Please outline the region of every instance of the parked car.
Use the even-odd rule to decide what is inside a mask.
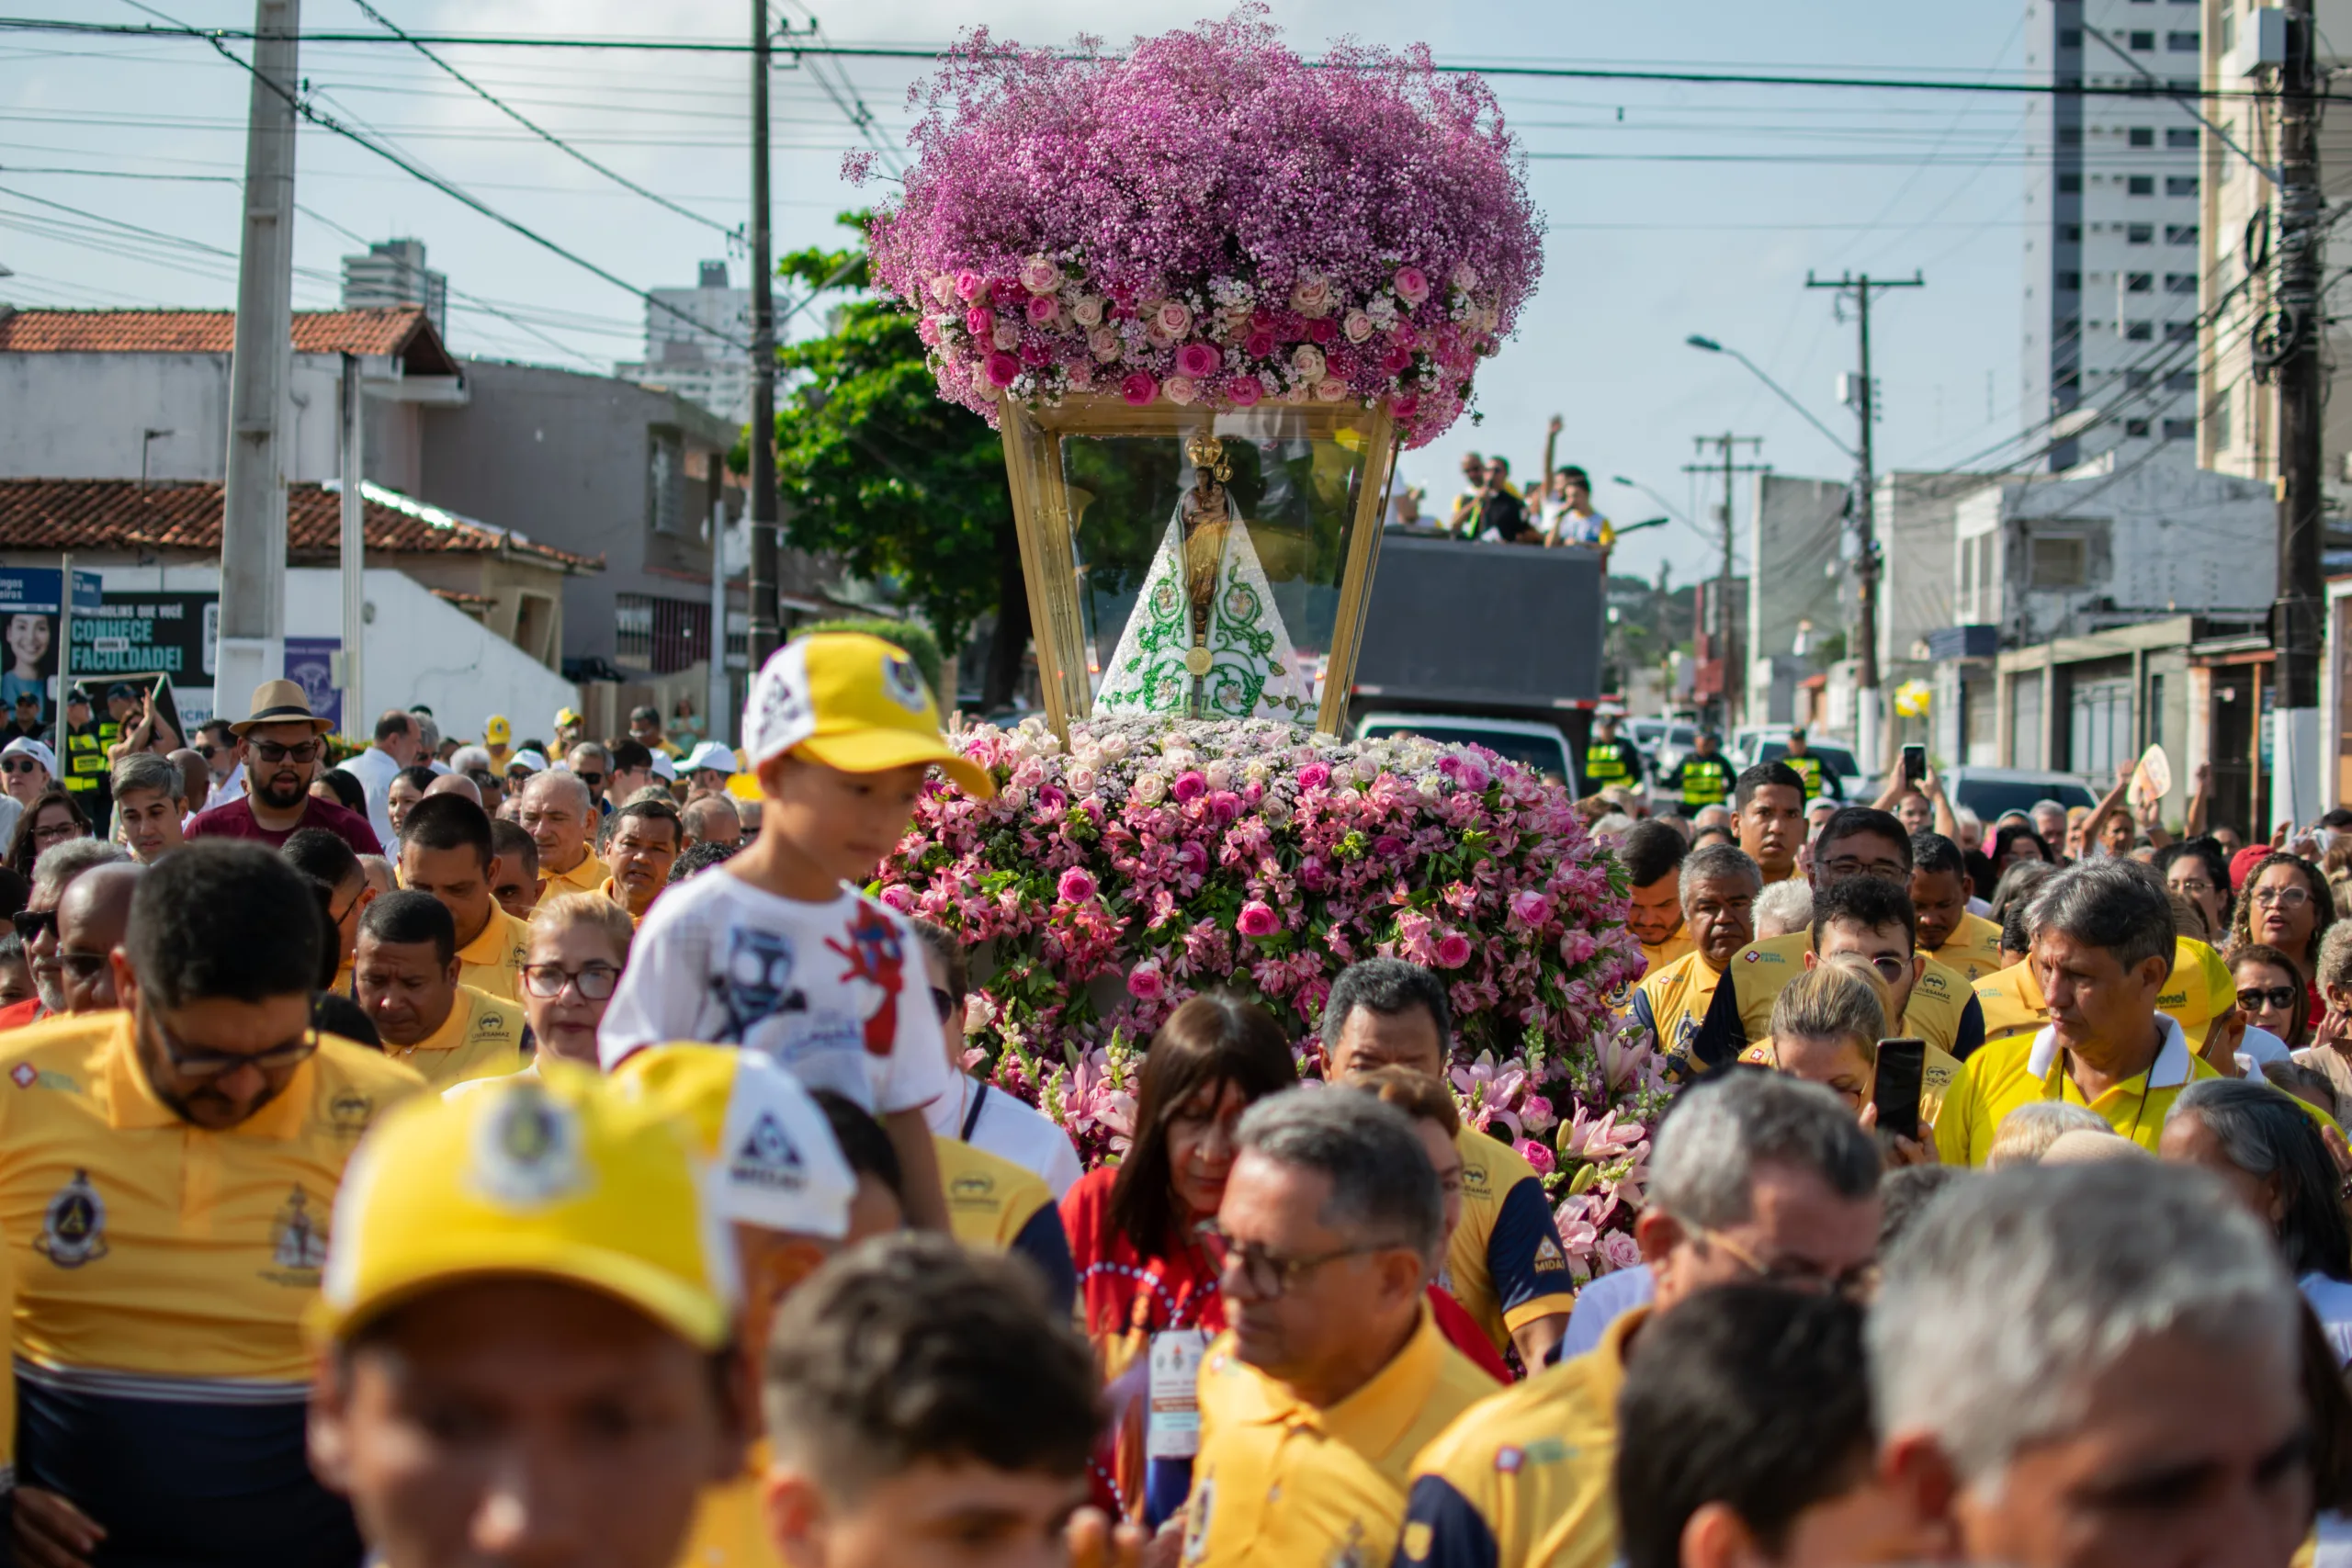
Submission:
[[[2094,807],[2100,796],[2078,776],[2060,772],[1998,768],[1966,765],[1948,769],[1942,776],[1946,793],[1955,808],[1972,809],[1988,829],[2004,812],[2030,810],[2038,801],[2053,800],[2064,807]]]
[[[1356,727],[1356,739],[1366,739],[1384,736],[1416,735],[1439,743],[1481,745],[1507,760],[1525,765],[1550,782],[1568,783],[1579,777],[1579,769],[1565,735],[1558,727],[1536,722],[1492,717],[1412,713],[1377,712],[1364,715]]]

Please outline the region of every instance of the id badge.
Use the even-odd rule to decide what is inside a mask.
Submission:
[[[1164,1331],[1152,1335],[1148,1351],[1148,1401],[1146,1427],[1146,1456],[1151,1460],[1190,1460],[1198,1452],[1200,1423],[1197,1389],[1198,1374],[1209,1337],[1203,1329]]]

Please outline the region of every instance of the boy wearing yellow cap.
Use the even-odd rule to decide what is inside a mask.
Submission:
[[[671,1568],[706,1488],[741,1473],[751,1392],[731,1342],[735,1306],[730,1247],[706,1208],[687,1134],[662,1108],[632,1100],[585,1068],[550,1062],[540,1079],[502,1079],[453,1100],[424,1097],[386,1116],[352,1159],[334,1213],[334,1244],[311,1323],[321,1342],[310,1416],[311,1464],[328,1486],[347,1495],[381,1568],[447,1568],[479,1562],[597,1563],[606,1568]]]
[[[608,1070],[641,1046],[684,1040],[740,1045],[772,1055],[809,1088],[841,1093],[882,1121],[906,1175],[910,1218],[929,1229],[947,1229],[947,1215],[924,1107],[952,1089],[915,931],[904,918],[855,890],[902,838],[932,766],[981,797],[994,794],[992,776],[946,744],[929,687],[905,651],[870,635],[812,635],[776,650],[754,680],[744,715],[744,750],[763,799],[759,836],[720,868],[672,889],[650,910],[600,1029],[600,1055]]]

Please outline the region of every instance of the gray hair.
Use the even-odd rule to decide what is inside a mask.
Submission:
[[[592,741],[582,741],[571,748],[566,758],[584,755],[587,760],[609,773],[613,765],[613,760],[609,750],[602,743]]]
[[[435,718],[428,713],[412,709],[409,716],[417,728],[421,745],[425,755],[429,756],[437,751],[442,737]]]
[[[2220,1145],[2223,1157],[2250,1178],[2275,1182],[2280,1210],[2275,1223],[2279,1251],[2297,1278],[2314,1271],[2337,1280],[2352,1276],[2352,1243],[2339,1195],[2341,1179],[2315,1124],[2301,1101],[2259,1077],[2246,1079],[2217,1078],[2194,1081],[2178,1095],[2166,1115],[2166,1124],[2184,1117],[2195,1117]]]
[[[1809,883],[1793,876],[1762,888],[1753,907],[1757,939],[1809,930],[1812,922],[1812,892]],[[1767,931],[1768,923],[1775,929]]]
[[[1887,1258],[1868,1327],[1869,1368],[1879,1431],[1932,1433],[1966,1486],[1996,1488],[2019,1450],[2083,1419],[2089,1386],[2141,1341],[2177,1332],[2214,1348],[2252,1351],[2276,1359],[2280,1382],[2292,1389],[2300,1298],[2272,1240],[2211,1174],[2184,1167],[2136,1161],[2038,1167],[1996,1173],[1959,1186],[1934,1203]]]
[[[1634,818],[1622,812],[1611,811],[1597,819],[1589,830],[1591,837],[1614,843],[1622,840],[1636,825]]]
[[[2108,858],[2079,863],[2055,873],[2035,891],[2026,917],[2032,932],[2057,931],[2093,947],[2108,950],[2126,971],[2151,958],[2162,957],[2169,967],[2176,952],[2177,931],[2167,889],[2151,870],[2133,861]]]
[[[2322,987],[2352,990],[2352,921],[2339,920],[2330,925],[2322,942],[2315,967],[2315,978]]]
[[[130,862],[130,856],[122,847],[104,840],[85,838],[68,840],[43,852],[36,863],[32,886],[34,899],[46,893],[52,903],[68,884],[85,872],[100,865]]]
[[[1260,1100],[1241,1117],[1235,1137],[1239,1148],[1277,1163],[1317,1172],[1329,1179],[1332,1193],[1318,1220],[1344,1235],[1412,1249],[1434,1269],[1443,1242],[1443,1206],[1436,1175],[1410,1120],[1402,1111],[1369,1095],[1301,1088]]]
[[[1758,1165],[1781,1163],[1813,1172],[1841,1197],[1857,1201],[1874,1194],[1882,1169],[1881,1155],[1869,1134],[1859,1127],[1852,1109],[1824,1087],[1775,1073],[1738,1072],[1715,1076],[1685,1089],[1675,1099],[1655,1136],[1650,1168],[1649,1203],[1690,1224],[1715,1230],[1750,1218],[1752,1188]]]
[[[537,790],[543,791],[551,786],[564,789],[572,795],[583,817],[594,808],[594,795],[585,783],[573,772],[550,770],[529,776],[522,793],[526,795]]]
[[[2007,1112],[1996,1125],[1986,1160],[1987,1168],[1996,1170],[2036,1164],[2061,1135],[2073,1131],[2112,1132],[2103,1118],[2085,1106],[2061,1100],[2025,1102]]]
[[[126,755],[116,762],[111,773],[111,791],[118,797],[130,791],[154,790],[172,802],[183,802],[186,779],[179,767],[168,759],[148,750]]]
[[[1679,901],[1687,913],[1696,884],[1702,880],[1733,877],[1744,878],[1757,890],[1763,886],[1760,868],[1750,856],[1732,844],[1709,844],[1691,851],[1680,866]]]
[[[492,766],[488,750],[479,745],[466,745],[458,748],[448,760],[448,764],[455,773],[467,773],[476,769],[488,770]]]

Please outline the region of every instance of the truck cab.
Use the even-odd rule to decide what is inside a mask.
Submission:
[[[1523,764],[1546,782],[1571,786],[1580,774],[1580,761],[1556,725],[1524,720],[1437,714],[1374,712],[1365,714],[1355,725],[1354,737],[1359,740],[1388,736],[1413,735],[1442,744],[1475,744],[1484,747],[1508,761]]]

